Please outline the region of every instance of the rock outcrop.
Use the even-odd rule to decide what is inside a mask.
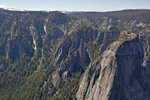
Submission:
[[[144,48],[145,48],[143,44],[145,44],[137,35],[137,37],[130,34],[126,35],[123,35],[128,38],[122,39],[120,38],[116,41],[109,45],[108,47],[103,53],[98,62],[94,62],[90,64],[87,71],[84,73],[79,89],[77,93],[77,99],[80,100],[141,100],[141,99],[145,100],[149,100],[150,96],[147,94],[150,90],[147,85],[148,80],[146,79],[150,76],[149,75],[145,73],[149,71],[149,67],[147,65],[146,67],[142,66],[142,64],[144,60]]]

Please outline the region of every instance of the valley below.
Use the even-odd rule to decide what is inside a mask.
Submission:
[[[55,11],[48,12],[40,11],[13,11],[2,9],[0,7],[0,100],[150,100],[150,27],[150,10],[127,10],[108,12],[66,12],[66,13]]]

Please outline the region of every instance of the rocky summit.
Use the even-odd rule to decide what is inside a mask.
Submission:
[[[51,12],[37,11],[12,11],[4,9],[0,9],[0,100],[150,100],[150,10],[127,10],[108,12],[68,12],[64,13],[56,11]]]

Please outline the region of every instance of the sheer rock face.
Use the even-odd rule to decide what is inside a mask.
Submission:
[[[116,63],[114,55],[116,50],[116,48],[110,48],[112,47],[106,49],[108,50],[105,51],[100,59],[100,63],[99,61],[94,65],[91,64],[89,67],[89,68],[85,73],[81,82],[77,95],[77,99],[80,100],[100,100],[98,99],[103,98],[103,100],[107,100],[108,98],[113,80],[113,79],[115,72],[116,67]],[[110,67],[113,66],[113,68]]]
[[[142,64],[144,60],[144,51],[145,47],[143,46],[143,42],[138,37],[132,40],[126,41],[122,42],[120,41],[121,46],[116,43],[118,42],[114,42],[108,46],[108,47],[104,52],[98,62],[93,62],[95,63],[90,64],[89,69],[85,72],[81,81],[79,89],[76,97],[77,97],[78,100],[142,100],[149,100],[150,98],[148,94],[150,91],[150,89],[148,85],[149,80],[148,77],[150,76],[146,73],[149,72],[149,67],[143,67]]]
[[[113,86],[109,100],[135,100],[144,98],[144,93],[147,92],[143,90],[143,84],[144,82],[143,77],[144,75],[142,66],[141,66],[143,61],[144,55],[143,48],[142,44],[139,39],[136,39],[125,43],[119,47],[116,53],[117,69],[117,71],[115,75],[114,80]]]

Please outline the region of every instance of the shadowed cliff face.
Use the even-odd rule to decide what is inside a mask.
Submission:
[[[118,69],[117,67],[117,72],[115,76],[115,80],[114,81],[113,86],[109,100],[148,100],[150,99],[150,95],[148,94],[150,90],[148,83],[150,82],[149,78],[150,76],[148,73],[150,72],[149,61],[146,61],[146,65],[143,66],[144,60],[147,59],[144,55],[148,55],[149,51],[148,49],[147,51],[147,47],[150,47],[145,45],[148,43],[145,43],[137,38],[138,39],[133,40],[129,42],[125,42],[117,51],[116,54]],[[149,41],[149,37],[148,40],[145,41]]]
[[[93,64],[90,64],[89,68],[85,73],[80,84],[79,91],[78,89],[77,95],[77,99],[79,100],[83,99],[84,100],[142,100],[149,100],[150,96],[147,94],[150,90],[148,84],[149,80],[148,77],[150,76],[145,73],[149,71],[149,66],[144,67],[142,66],[144,59],[144,48],[142,40],[137,37],[137,38],[129,40],[130,41],[124,41],[120,46],[115,42],[109,45],[107,49],[104,52],[98,62],[94,62]]]
[[[144,87],[144,79],[143,81],[144,74],[143,72],[145,68],[142,67],[142,65],[144,58],[144,54],[142,42],[137,38],[134,40],[126,42],[119,47],[116,53],[117,66],[116,73],[114,78],[114,82],[112,88],[109,100],[142,100],[140,99],[147,100],[145,99],[149,97],[145,97],[144,95],[146,92],[143,87]]]

